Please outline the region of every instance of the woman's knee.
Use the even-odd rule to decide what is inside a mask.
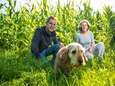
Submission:
[[[103,42],[99,42],[96,46],[99,50],[101,49],[105,49],[104,43]]]
[[[99,55],[97,56],[103,57],[103,55],[105,51],[105,47],[103,42],[98,42],[100,43],[96,44],[94,54]]]

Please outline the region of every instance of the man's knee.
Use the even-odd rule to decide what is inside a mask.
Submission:
[[[53,50],[56,52],[58,52],[59,48],[60,48],[60,44],[56,44],[52,45]]]

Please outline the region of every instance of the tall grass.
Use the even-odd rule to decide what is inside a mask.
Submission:
[[[42,64],[38,59],[34,58],[32,58],[31,53],[27,50],[26,49],[24,54],[18,54],[17,52],[13,51],[8,51],[2,52],[1,50],[0,55],[1,55],[0,58],[0,86],[28,86],[26,85],[33,86],[54,86],[80,86],[114,86],[115,84],[114,79],[115,81],[115,55],[114,51],[110,50],[105,54],[103,62],[97,62],[99,61],[95,57],[91,63],[89,63],[85,66],[80,68],[74,69],[71,72],[68,77],[62,74],[57,78],[56,79],[53,73],[53,69],[51,65],[50,66],[50,61],[46,64]]]
[[[51,7],[46,3],[47,1],[48,0],[43,0],[41,4],[39,2],[37,8],[33,5],[31,10],[27,9],[26,7],[22,7],[19,11],[16,12],[14,8],[16,7],[16,0],[15,2],[8,0],[9,6],[4,6],[6,5],[1,4],[1,9],[5,7],[6,12],[5,16],[4,14],[0,13],[0,28],[1,26],[0,33],[0,44],[3,49],[15,49],[27,47],[31,42],[32,34],[34,31],[34,29],[42,25],[45,25],[45,22],[48,16],[52,15],[56,16],[58,24],[57,27],[57,33],[65,44],[69,43],[73,41],[74,34],[78,28],[79,27],[79,23],[83,18],[88,19],[91,24],[91,29],[95,35],[96,40],[99,41],[103,41],[107,47],[110,41],[107,39],[111,39],[113,32],[112,34],[112,30],[109,26],[110,20],[110,18],[114,13],[112,12],[110,7],[105,7],[105,8],[102,15],[97,11],[98,12],[93,12],[92,8],[90,6],[90,2],[88,3],[83,3],[84,9],[84,10],[79,9],[77,10],[74,9],[74,4],[73,2],[69,3],[63,7],[60,6],[60,0],[58,0],[58,3],[56,7],[55,11],[51,11],[53,10],[49,8]],[[69,38],[68,39],[67,41],[65,37]],[[78,8],[77,6],[76,8]]]
[[[47,3],[46,4],[47,0],[42,0],[42,3],[38,3],[37,9],[34,5],[33,5],[31,10],[26,8],[27,7],[21,7],[20,11],[15,11],[16,1],[11,0],[7,0],[10,6],[6,6],[2,4],[0,4],[0,11],[2,8],[6,8],[5,12],[6,12],[5,16],[1,11],[0,14],[0,86],[114,86],[115,84],[115,55],[114,50],[115,45],[114,39],[112,42],[111,40],[114,34],[114,19],[113,15],[115,15],[115,13],[111,11],[111,7],[106,7],[103,9],[103,13],[102,15],[99,11],[93,12],[92,8],[90,6],[90,2],[88,3],[80,3],[84,5],[84,10],[78,9],[75,10],[73,6],[74,6],[74,1],[72,1],[63,7],[60,6],[60,0],[58,0],[58,1],[55,12]],[[90,30],[91,28],[91,30],[94,34],[96,41],[96,42],[103,41],[106,47],[106,50],[103,62],[99,62],[96,58],[85,66],[77,69],[73,69],[71,73],[70,73],[68,77],[62,74],[57,78],[54,77],[52,65],[50,65],[50,61],[49,60],[48,64],[44,64],[39,60],[31,56],[30,48],[31,40],[34,30],[38,27],[42,25],[45,25],[45,22],[48,16],[49,16],[52,15],[56,17],[57,19],[57,34],[61,39],[64,44],[68,44],[72,42],[75,34],[79,27],[79,24],[82,19],[88,19],[91,24]],[[109,45],[111,41],[113,45]],[[50,55],[48,58],[51,59]]]

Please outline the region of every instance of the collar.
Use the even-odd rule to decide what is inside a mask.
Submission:
[[[45,25],[43,29],[44,29],[44,34],[46,34],[48,36],[52,35],[50,34],[52,33],[48,31],[46,27]]]

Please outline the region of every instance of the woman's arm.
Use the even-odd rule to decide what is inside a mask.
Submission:
[[[88,49],[87,49],[91,54],[93,51],[93,49],[95,45],[95,42],[93,33],[90,31],[90,34],[91,42]]]

